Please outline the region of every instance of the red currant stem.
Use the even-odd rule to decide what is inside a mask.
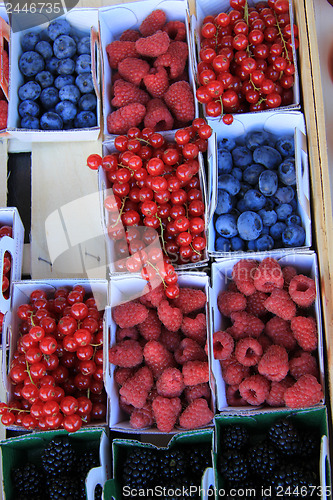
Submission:
[[[36,385],[33,380],[31,376],[29,365],[27,361],[26,362],[26,366],[27,370],[26,370],[28,374],[30,380],[32,384],[36,386]]]
[[[282,31],[280,27],[276,13],[274,12],[275,17],[276,21],[276,25],[278,29],[279,33],[280,36],[283,43],[284,50],[286,58],[290,63],[291,61],[289,57],[287,48],[284,36],[283,35]]]
[[[134,171],[128,166],[120,163],[119,165],[118,163],[118,167],[124,168],[128,169],[131,173],[132,177],[134,175]]]
[[[98,347],[102,345],[102,342],[98,344],[89,344],[93,347]]]
[[[200,255],[200,252],[196,251],[193,247],[191,242],[190,246],[193,251],[197,254]]]
[[[90,392],[91,392],[89,387],[87,390],[87,398],[90,399]]]
[[[252,79],[251,74],[250,75],[249,80],[253,87],[253,89],[259,92],[260,92],[260,90],[254,83]]]
[[[247,25],[249,26],[249,19],[248,4],[247,0],[246,0],[244,8],[244,19]]]
[[[126,195],[123,199],[121,209],[120,209],[118,217],[115,223],[111,228],[114,228],[118,223],[120,219],[123,212],[125,203],[127,199],[127,197]]]
[[[32,312],[31,311],[30,318],[30,319],[32,326],[36,326],[35,322],[33,320],[34,313]]]
[[[153,265],[150,261],[147,261],[146,265],[150,265],[156,272],[160,277],[164,286],[165,289],[167,287],[167,283],[166,285],[165,281],[162,276],[157,267]]]
[[[161,218],[157,215],[156,214],[156,218],[159,220],[161,233],[160,236],[162,243],[163,252],[164,252],[166,256],[167,254],[165,247],[165,242],[163,237],[164,231],[164,230]]]

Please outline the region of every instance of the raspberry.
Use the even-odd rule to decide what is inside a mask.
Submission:
[[[157,427],[160,431],[165,432],[171,432],[175,425],[177,421],[179,415],[181,411],[181,402],[178,397],[169,399],[161,396],[157,396],[153,401],[152,406],[153,411],[156,422]]]
[[[145,321],[142,322],[138,327],[141,335],[147,340],[156,340],[160,337],[161,331],[161,323],[159,319],[155,310],[150,309],[148,312],[148,315]]]
[[[129,57],[136,57],[137,55],[134,41],[122,41],[116,40],[107,45],[106,48],[107,55],[110,67],[113,69],[117,69],[120,62],[125,59]]]
[[[223,378],[225,383],[229,385],[239,385],[242,381],[242,380],[250,375],[249,367],[246,367],[238,362],[239,361],[234,360],[226,367],[222,369]]]
[[[176,368],[167,368],[161,375],[157,381],[156,384],[157,391],[159,395],[170,398],[179,397],[182,393],[185,386],[184,384],[183,377],[182,373]]]
[[[258,262],[254,260],[250,260],[242,259],[234,265],[232,272],[232,280],[236,283],[238,290],[242,293],[247,296],[253,294],[256,290],[254,283],[254,277],[255,271],[258,266]]]
[[[321,385],[313,375],[309,374],[305,374],[298,379],[294,385],[286,390],[284,396],[285,402],[287,407],[294,408],[309,407],[320,403],[324,396]]]
[[[248,296],[247,299],[247,304],[246,311],[251,314],[258,317],[262,317],[266,315],[267,311],[264,305],[265,300],[268,298],[268,295],[260,291],[255,291],[253,294]]]
[[[253,366],[257,364],[259,360],[263,353],[262,347],[260,343],[256,339],[249,337],[241,339],[237,342],[235,349],[235,356],[238,362],[245,366]]]
[[[233,352],[234,348],[234,341],[232,337],[228,332],[222,331],[218,331],[213,334],[213,348],[214,358],[220,360],[224,360],[229,358]]]
[[[148,74],[144,76],[143,81],[146,88],[150,95],[154,98],[162,98],[169,86],[169,79],[166,70],[162,67],[157,68],[159,69],[151,68]]]
[[[122,398],[121,396],[119,399],[119,405],[120,409],[129,415],[131,415],[135,409],[132,405],[130,405],[126,404]]]
[[[126,381],[124,385],[120,388],[119,393],[122,397],[123,401],[127,404],[131,404],[136,408],[142,408],[147,400],[148,394],[151,389],[153,385],[153,376],[150,370],[146,365],[138,370],[135,374]]]
[[[243,311],[231,313],[231,319],[233,322],[232,329],[232,333],[235,339],[243,338],[249,336],[258,338],[257,337],[263,332],[265,324],[258,318]]]
[[[138,341],[134,340],[124,340],[109,349],[109,362],[116,365],[121,367],[128,368],[134,367],[138,365],[142,362],[143,358],[143,351],[141,346]]]
[[[270,406],[275,407],[280,407],[285,406],[284,395],[287,388],[291,387],[294,383],[293,379],[287,375],[282,381],[278,382],[272,382],[269,394],[266,399],[266,403]]]
[[[201,398],[203,398],[209,401],[211,396],[211,392],[208,383],[204,383],[196,385],[185,387],[184,393],[186,401],[190,403],[196,399]]]
[[[291,266],[285,266],[282,270],[283,275],[284,279],[284,288],[288,290],[290,282],[291,281],[293,277],[297,275],[297,271],[295,267]]]
[[[171,111],[176,119],[183,123],[189,122],[193,120],[195,115],[194,98],[192,89],[189,83],[184,81],[179,81],[181,82],[176,82],[171,85],[170,86],[164,95],[164,100],[168,107]]]
[[[272,342],[270,338],[263,334],[261,334],[258,339],[257,339],[259,343],[262,347],[263,353],[268,349],[268,347],[272,345]]]
[[[116,332],[116,341],[119,342],[123,340],[128,339],[137,340],[139,336],[139,333],[136,327],[130,327],[128,328],[118,328]]]
[[[160,131],[171,130],[174,124],[174,120],[171,114],[166,106],[162,100],[156,98],[150,100],[147,107],[147,111],[146,115],[144,119],[144,126],[152,129],[155,131]]]
[[[127,379],[133,376],[135,372],[135,368],[129,368],[117,367],[115,371],[114,372],[114,381],[120,386],[124,385]]]
[[[156,9],[149,14],[142,22],[139,28],[140,33],[145,37],[149,36],[153,34],[157,31],[162,29],[166,23],[166,15],[164,11],[160,9]]]
[[[107,129],[110,134],[126,134],[131,127],[135,127],[139,125],[142,121],[144,117],[146,112],[146,108],[142,104],[138,103],[131,103],[133,104],[126,105],[113,112],[110,113],[107,118]]]
[[[284,347],[289,351],[294,349],[296,345],[296,342],[290,327],[290,323],[278,317],[274,317],[268,321],[265,326],[265,333],[273,342],[273,343]]]
[[[187,386],[197,385],[202,383],[209,382],[209,367],[207,361],[189,361],[182,366],[182,372],[184,380],[184,384]]]
[[[317,331],[316,320],[312,317],[307,317],[300,316],[294,317],[291,321],[291,329],[296,340],[299,346],[305,351],[309,352],[313,351],[317,348],[318,342],[318,335]]]
[[[208,405],[207,400],[202,398],[198,398],[188,405],[179,418],[179,422],[180,426],[186,429],[195,429],[195,428],[207,425],[213,420],[214,414],[210,409]]]
[[[254,274],[254,285],[256,289],[265,293],[271,293],[275,288],[282,289],[284,284],[284,279],[281,267],[277,261],[271,257],[267,257],[260,263],[256,270]]]
[[[240,395],[239,389],[239,385],[235,384],[237,385],[229,385],[226,389],[226,398],[228,406],[232,406],[236,407],[245,406],[247,405],[247,403]]]
[[[181,341],[181,336],[179,332],[171,332],[165,328],[163,326],[162,328],[162,332],[159,340],[162,345],[168,350],[172,352],[175,352],[179,346]]]
[[[206,294],[201,290],[189,288],[181,288],[179,292],[179,296],[173,300],[173,304],[181,310],[184,315],[186,315],[204,308],[206,304],[207,300]]]
[[[136,301],[130,301],[114,307],[112,311],[112,315],[115,322],[120,328],[124,328],[133,327],[144,321],[148,315],[148,309],[143,305]]]
[[[288,354],[285,348],[281,346],[275,345],[270,346],[262,357],[258,364],[258,370],[260,374],[266,376],[267,380],[279,382],[285,378],[289,370]]]
[[[182,365],[189,361],[207,361],[207,356],[203,348],[195,341],[189,338],[184,338],[180,343],[174,355],[175,359],[177,363]]]
[[[170,21],[163,27],[163,31],[167,32],[169,36],[170,39],[177,41],[184,41],[186,38],[186,29],[185,24],[181,21]]]
[[[183,320],[183,315],[181,310],[177,307],[171,307],[167,300],[162,300],[158,306],[158,316],[160,320],[164,325],[167,329],[174,332],[179,330]]]
[[[181,330],[185,336],[190,338],[196,341],[199,345],[204,345],[207,339],[207,330],[206,315],[203,313],[198,313],[195,318],[184,317],[181,325]]]
[[[310,374],[318,378],[319,372],[316,358],[308,352],[299,351],[301,352],[296,353],[293,358],[289,362],[289,368],[290,374],[297,380],[303,375]]]
[[[150,67],[148,62],[138,58],[132,57],[128,57],[120,62],[118,66],[118,70],[121,76],[126,80],[134,85],[139,86],[143,78],[149,71]]]
[[[138,53],[143,57],[153,57],[155,58],[167,52],[170,43],[170,39],[167,33],[164,31],[159,30],[152,35],[145,38],[141,38],[136,41],[135,46]]]
[[[253,375],[243,380],[239,385],[239,391],[241,396],[248,404],[257,406],[263,404],[268,396],[269,395],[270,385],[269,381],[261,375]]]
[[[152,427],[154,423],[154,417],[151,403],[146,403],[143,407],[139,409],[135,409],[131,414],[130,421],[131,427],[135,429],[140,429]]]
[[[171,80],[176,80],[181,81],[180,78],[183,73],[184,73],[186,65],[188,54],[188,48],[187,43],[179,41],[172,41],[167,52],[157,57],[154,63],[154,67],[158,68],[163,67],[169,70],[169,76]]]
[[[296,312],[296,308],[295,304],[291,299],[287,291],[282,289],[274,289],[271,294],[269,298],[268,297],[264,303],[264,305],[268,311],[285,320],[291,320],[295,316]]]
[[[132,29],[126,29],[121,35],[119,39],[121,41],[127,41],[136,42],[140,37],[141,36],[138,30]]]
[[[0,103],[0,130],[4,129],[7,127],[8,109],[8,104],[6,100],[1,100]]]
[[[301,275],[297,275],[291,279],[289,287],[289,294],[292,299],[298,306],[306,308],[312,305],[315,300],[316,296],[316,288],[315,281],[307,276]]]
[[[143,353],[146,365],[151,369],[155,378],[158,378],[166,368],[175,366],[175,362],[172,354],[159,342],[154,340],[150,340],[144,345]]]
[[[142,303],[147,307],[152,308],[157,308],[159,304],[165,297],[164,288],[163,283],[159,283],[157,286],[151,287],[150,282],[149,284],[145,286],[143,293],[139,300]]]
[[[134,103],[138,103],[146,105],[150,99],[148,94],[131,83],[121,79],[118,79],[114,85],[114,96],[111,101],[111,105],[118,108],[122,107],[128,104]]]
[[[230,317],[231,313],[234,312],[241,311],[245,310],[247,304],[246,297],[242,294],[238,292],[226,291],[222,291],[218,296],[217,303],[219,311],[226,317]]]

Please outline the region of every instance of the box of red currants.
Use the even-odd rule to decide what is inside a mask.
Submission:
[[[266,253],[258,253],[249,255],[245,258],[236,257],[217,261],[212,264],[212,286],[209,291],[209,297],[212,340],[212,370],[215,378],[217,398],[217,407],[220,412],[268,408],[273,409],[285,407],[295,409],[310,407],[323,404],[324,398],[324,353],[317,257],[313,251],[290,251],[287,255],[280,252],[273,253],[268,257]]]
[[[11,29],[10,80],[10,99],[8,119],[8,128],[11,136],[24,141],[72,141],[97,140],[100,134],[101,113],[100,115],[99,41],[98,8],[74,8],[64,15],[50,21],[46,13],[43,18],[44,22],[38,26],[18,31]]]
[[[101,8],[99,12],[103,74],[103,105],[104,133],[106,137],[127,133],[131,127],[144,127],[153,128],[157,131],[173,130],[186,126],[198,115],[198,106],[194,96],[195,92],[193,50],[189,34],[189,9],[187,0],[149,0]]]
[[[8,106],[9,68],[9,51],[10,29],[8,23],[8,16],[4,6],[0,4],[0,137],[7,135],[6,128],[7,130]]]

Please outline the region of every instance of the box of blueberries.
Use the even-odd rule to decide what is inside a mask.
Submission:
[[[55,141],[96,140],[100,132],[100,115],[98,51],[95,46],[98,35],[98,9],[73,9],[64,16],[34,28],[11,33],[10,76],[10,97],[8,121],[8,128],[11,136],[24,141]]]
[[[210,220],[208,231],[208,251],[211,256],[218,257],[234,252],[269,251],[280,249],[311,248],[311,228],[309,172],[304,118],[301,112],[282,112],[277,112],[237,115],[231,125],[220,124],[215,127],[217,148],[209,163],[209,180],[213,215]]]

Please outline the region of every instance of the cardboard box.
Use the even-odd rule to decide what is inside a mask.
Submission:
[[[11,473],[12,469],[24,465],[27,461],[31,461],[39,466],[41,454],[50,441],[59,436],[68,436],[69,441],[78,453],[87,451],[93,448],[99,448],[100,467],[92,468],[85,479],[87,500],[94,500],[95,496],[94,491],[98,483],[102,486],[111,476],[111,452],[109,439],[104,428],[98,427],[93,429],[82,429],[72,434],[62,430],[39,432],[6,439],[0,443],[2,458],[2,473],[5,498],[9,499],[13,497],[14,486],[11,477]]]
[[[19,59],[22,53],[20,42],[21,38],[26,32],[33,31],[40,32],[48,26],[48,22],[35,28],[27,29],[20,32],[11,32],[10,75],[10,96],[8,120],[8,130],[11,137],[24,141],[29,141],[52,142],[59,141],[64,142],[97,140],[100,133],[100,125],[101,121],[100,108],[99,71],[98,54],[99,54],[98,39],[98,9],[90,8],[75,8],[70,10],[67,14],[58,18],[65,18],[71,25],[75,34],[82,36],[86,36],[91,35],[92,74],[97,100],[97,126],[91,128],[87,128],[66,130],[33,130],[20,128],[20,119],[18,111],[19,102],[18,89],[24,82],[24,78],[19,69],[18,64]]]
[[[318,334],[318,351],[317,358],[321,384],[324,391],[324,350],[321,311],[320,293],[318,276],[319,272],[316,254],[312,251],[302,251],[304,252],[273,253],[269,256],[276,259],[282,267],[289,265],[294,266],[299,274],[304,274],[314,279],[316,286],[317,294],[315,302],[312,308],[312,315],[316,318]],[[210,330],[212,334],[217,331],[224,330],[227,321],[218,310],[217,303],[218,294],[227,289],[227,286],[231,279],[233,266],[240,260],[240,256],[232,258],[219,260],[212,264],[212,285],[209,291],[210,323]],[[238,412],[242,412],[246,411],[252,413],[257,407],[253,406],[229,407],[226,398],[226,387],[223,379],[220,361],[214,359],[213,352],[211,352],[211,364],[216,386],[217,410],[221,412],[231,411]],[[256,253],[250,254],[245,258],[261,262],[268,255],[265,253]]]
[[[167,21],[181,20],[185,23],[187,34],[187,41],[189,49],[188,63],[189,81],[195,95],[193,48],[189,33],[189,9],[187,0],[145,0],[101,8],[99,12],[100,34],[102,58],[103,76],[103,85],[102,89],[103,103],[104,137],[107,138],[116,137],[112,134],[109,134],[107,128],[107,116],[114,110],[111,105],[112,70],[109,65],[106,50],[106,46],[112,42],[119,39],[120,35],[127,29],[138,29],[141,23],[153,10],[158,9],[164,10],[167,16]],[[198,116],[198,105],[195,99],[195,116]]]
[[[242,114],[237,115],[231,125],[226,125],[221,122],[213,126],[216,134],[217,148],[220,141],[224,138],[235,139],[237,143],[242,143],[246,134],[250,132],[263,130],[272,134],[276,139],[285,135],[294,137],[295,147],[296,184],[297,196],[297,212],[301,219],[303,228],[305,229],[305,242],[303,247],[297,247],[297,249],[303,249],[311,247],[312,243],[312,233],[310,199],[309,170],[305,124],[303,114],[297,111],[289,112],[278,111],[274,111],[262,113]],[[212,151],[208,164],[208,177],[211,209],[208,230],[208,251],[211,256],[216,258],[224,256],[229,256],[230,252],[215,251],[215,240],[218,235],[215,230],[214,221],[214,212],[217,204],[218,196],[218,154],[217,149]],[[249,252],[232,252],[234,255],[240,253],[245,255]],[[281,249],[282,253],[284,251],[288,252],[288,249]]]

